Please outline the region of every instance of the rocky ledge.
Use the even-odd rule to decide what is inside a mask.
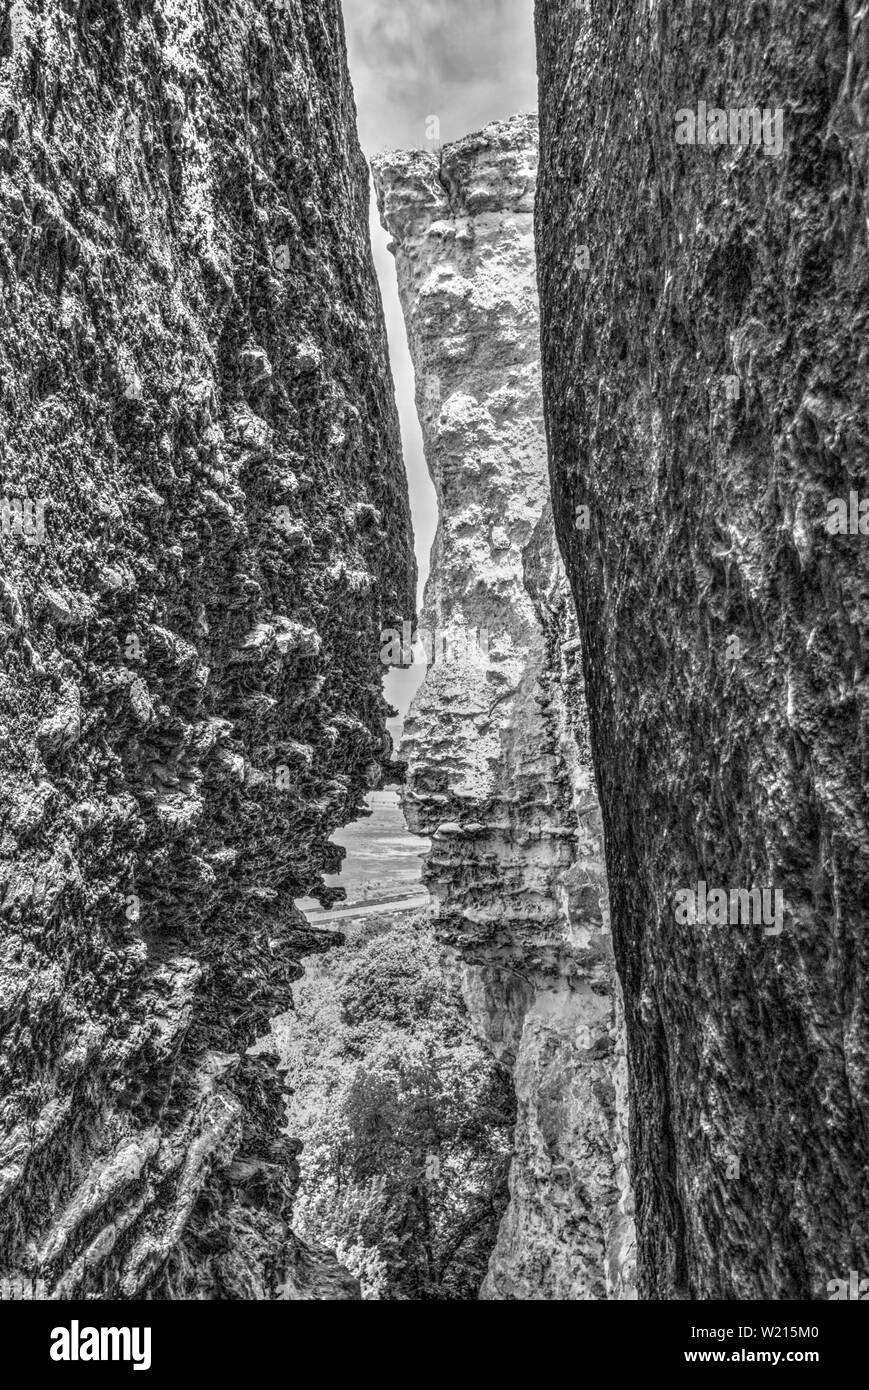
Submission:
[[[389,152],[373,160],[382,218],[391,235],[416,378],[427,463],[437,492],[440,515],[422,621],[434,659],[407,719],[402,752],[409,766],[404,805],[411,828],[433,837],[425,881],[438,902],[438,931],[464,959],[465,997],[481,1035],[513,1073],[518,1109],[510,1198],[482,1295],[488,1299],[630,1298],[633,1284],[632,1224],[624,1123],[626,1091],[603,862],[602,827],[589,754],[577,627],[554,539],[542,413],[533,224],[537,147],[536,119],[519,116],[434,152]]]

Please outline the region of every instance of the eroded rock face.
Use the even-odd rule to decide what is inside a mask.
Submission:
[[[439,906],[439,931],[465,960],[465,996],[478,1028],[515,1075],[518,1114],[510,1200],[482,1296],[526,1299],[630,1297],[632,1256],[630,1202],[617,1100],[620,1069],[600,816],[591,772],[575,625],[553,533],[542,417],[532,219],[537,153],[536,120],[518,116],[434,153],[389,153],[374,159],[374,172],[384,222],[392,236],[417,385],[427,462],[438,494],[440,518],[422,621],[436,658],[410,710],[401,751],[409,763],[405,808],[411,828],[434,837],[425,879]]]
[[[3,929],[0,969],[0,1287],[61,1297],[352,1297],[359,1289],[325,1254],[305,1249],[287,1230],[298,1146],[283,1135],[282,1085],[272,1057],[246,1052],[289,1005],[301,955],[323,948],[292,904],[339,867],[329,833],[355,816],[388,755],[378,633],[414,603],[406,488],[367,230],[367,169],[358,147],[338,0],[244,3],[174,0],[47,6],[15,0],[1,33],[0,243],[3,536],[0,540],[0,895]]]
[[[722,14],[709,2],[628,5],[591,18],[568,0],[537,4],[542,113],[537,225],[545,397],[556,523],[580,618],[592,743],[603,807],[613,932],[627,1015],[641,1298],[826,1299],[829,1281],[869,1267],[865,1153],[869,1102],[867,1005],[866,646],[868,537],[825,530],[829,500],[867,494],[867,256],[866,13],[855,3],[765,7],[760,29],[756,8],[740,0]],[[703,883],[729,892],[756,887],[783,892],[783,928],[678,921],[675,895]],[[726,145],[676,144],[677,113],[705,102],[728,112]],[[730,110],[769,108],[769,138],[746,148],[730,142]],[[578,506],[589,507],[589,530],[576,529]],[[782,110],[783,140],[777,153],[776,107]]]

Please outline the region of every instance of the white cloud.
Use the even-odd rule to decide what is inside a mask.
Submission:
[[[442,139],[455,139],[493,120],[537,107],[533,25],[533,0],[343,0],[352,78],[356,90],[362,142],[369,154],[385,146],[414,147],[425,144],[425,119],[430,113],[440,116]]]

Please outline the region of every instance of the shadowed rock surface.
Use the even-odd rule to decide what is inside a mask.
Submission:
[[[566,0],[537,3],[542,142],[537,221],[544,388],[556,526],[578,608],[594,758],[602,801],[615,952],[625,995],[641,1298],[824,1299],[829,1281],[869,1267],[866,1152],[869,1105],[867,1002],[866,642],[868,537],[825,530],[829,500],[867,494],[869,263],[867,259],[867,16],[854,0],[803,6],[735,2],[725,12],[704,0],[596,8],[591,15]],[[780,157],[759,147],[676,145],[676,112],[708,106],[783,108],[784,138]],[[676,922],[675,894],[704,882],[712,889],[778,888],[785,896],[784,931]],[[589,531],[575,527],[576,507],[590,507]]]
[[[594,792],[573,611],[559,559],[551,514],[541,402],[533,228],[537,120],[517,116],[433,153],[392,151],[372,161],[383,220],[392,237],[416,380],[427,463],[438,495],[439,519],[421,626],[433,635],[435,660],[410,709],[401,750],[409,766],[404,806],[411,828],[434,837],[424,880],[438,902],[438,931],[463,956],[465,998],[481,1036],[513,1072],[518,1108],[510,1199],[481,1296],[494,1299],[581,1299],[631,1296],[633,1243],[622,1117],[626,1092],[609,930],[599,806]]]
[[[357,141],[338,0],[259,4],[146,0],[41,6],[16,0],[0,26],[0,460],[4,509],[0,556],[0,912],[0,1275],[6,1287],[44,1289],[50,1297],[358,1297],[358,1285],[325,1253],[306,1249],[288,1230],[298,1145],[283,1135],[282,1085],[272,1056],[245,1052],[289,1004],[301,957],[341,938],[309,930],[292,901],[311,892],[331,902],[320,876],[339,867],[330,832],[356,816],[388,757],[379,631],[413,606],[414,578],[408,508],[381,313],[368,242],[368,177]]]

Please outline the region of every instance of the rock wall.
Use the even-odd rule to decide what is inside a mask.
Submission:
[[[391,235],[411,348],[427,462],[437,493],[440,516],[422,622],[435,658],[409,712],[401,751],[409,766],[405,809],[411,829],[434,837],[424,877],[438,904],[440,935],[462,953],[470,1014],[496,1054],[514,1069],[518,1114],[509,1203],[482,1296],[497,1299],[597,1298],[631,1296],[632,1227],[618,1099],[623,1083],[599,813],[591,769],[575,627],[552,524],[542,414],[532,218],[537,154],[536,119],[517,117],[434,152],[386,153],[373,161],[382,218]]]
[[[324,1254],[304,1248],[287,1229],[299,1146],[283,1134],[282,1088],[273,1057],[246,1051],[290,1001],[300,956],[322,948],[292,903],[309,892],[331,901],[320,876],[339,867],[330,832],[356,815],[388,756],[379,631],[414,604],[409,516],[379,297],[368,244],[368,175],[357,141],[338,0],[85,0],[74,6],[17,0],[0,13],[0,459],[3,499],[0,544],[0,913],[0,1289],[27,1297],[357,1297],[357,1286]]]
[[[736,0],[724,10],[706,0],[584,8],[564,0],[537,3],[542,142],[537,221],[544,388],[556,525],[578,609],[595,765],[602,799],[613,931],[626,1008],[641,1298],[826,1299],[828,1282],[869,1268],[865,1153],[869,1112],[866,909],[867,545],[858,510],[867,493],[867,154],[867,16],[855,0],[806,6]],[[757,887],[783,893],[782,922],[707,925],[673,909],[702,883],[730,895]],[[837,497],[848,511],[856,493],[854,532],[834,534]],[[739,112],[766,108],[766,127],[751,117]]]

